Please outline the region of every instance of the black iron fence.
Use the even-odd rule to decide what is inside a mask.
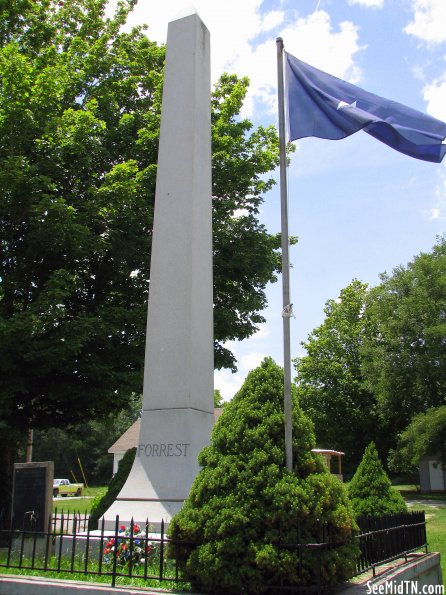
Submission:
[[[61,513],[56,522],[52,517],[48,520],[47,532],[37,532],[32,529],[17,531],[0,531],[1,541],[8,544],[0,550],[0,567],[35,570],[45,572],[67,573],[109,577],[112,587],[116,586],[117,577],[139,578],[145,581],[149,580],[178,582],[182,580],[175,557],[167,554],[168,547],[175,553],[176,543],[167,537],[163,521],[158,532],[152,530],[149,521],[142,527],[132,521],[129,525],[121,525],[117,516],[113,529],[106,529],[103,520],[99,530],[90,530],[83,515],[70,515]],[[181,543],[183,548],[189,544]]]
[[[178,562],[176,553],[180,547],[183,555],[185,548],[197,546],[192,543],[177,542],[168,538],[163,522],[158,531],[153,530],[148,521],[142,527],[133,522],[121,526],[118,516],[112,529],[106,529],[104,521],[98,530],[89,530],[87,515],[60,512],[50,517],[46,532],[37,532],[28,524],[25,531],[0,530],[0,567],[35,570],[34,571],[106,576],[114,587],[119,577],[138,578],[144,581],[152,580],[162,582],[178,583],[184,581]],[[423,548],[427,551],[425,520],[424,512],[414,512],[376,518],[366,517],[359,520],[360,533],[353,538],[358,540],[361,553],[357,563],[357,574],[376,567],[380,564],[401,557],[407,557],[409,553]],[[319,543],[302,543],[298,534],[296,543],[280,543],[275,545],[286,550],[299,553],[298,560],[311,558],[314,562],[316,577],[314,586],[300,588],[285,584],[274,586],[273,593],[326,593],[329,589],[324,583],[318,570],[321,566],[324,553],[343,544],[330,543],[330,534],[324,527],[320,527]]]
[[[424,511],[416,511],[376,517],[362,517],[357,521],[360,531],[358,537],[361,554],[357,564],[357,574],[373,569],[373,575],[377,565],[403,557],[407,560],[407,555],[412,552],[424,548],[427,552],[426,524]]]
[[[55,507],[51,520],[51,528],[53,532],[65,533],[66,534],[77,532],[84,532],[88,530],[90,514],[85,513],[67,511],[69,512],[59,511]]]

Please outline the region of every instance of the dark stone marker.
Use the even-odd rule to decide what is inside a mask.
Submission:
[[[52,511],[53,476],[54,476],[53,466],[53,462],[34,462],[32,463],[18,463],[14,465],[13,500],[13,509],[11,523],[11,528],[14,530],[34,531],[43,532],[47,530],[49,517]]]

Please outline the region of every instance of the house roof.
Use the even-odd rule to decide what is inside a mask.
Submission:
[[[319,449],[315,448],[311,450],[313,451],[312,452],[323,455],[324,454],[333,455],[337,455],[342,456],[346,453],[339,451],[327,449]]]
[[[140,419],[138,419],[128,428],[108,450],[108,453],[114,454],[120,452],[125,452],[129,449],[137,446],[139,437],[140,429]]]
[[[108,453],[113,454],[123,452],[125,452],[129,449],[137,446],[139,437],[140,429],[140,419],[138,419],[128,428],[108,450]],[[214,408],[214,423],[218,420],[224,408]]]

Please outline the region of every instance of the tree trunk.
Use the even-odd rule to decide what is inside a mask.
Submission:
[[[12,504],[13,470],[14,461],[17,450],[17,441],[9,439],[4,435],[0,437],[0,528],[9,528],[11,516]]]

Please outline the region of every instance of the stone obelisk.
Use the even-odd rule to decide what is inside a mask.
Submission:
[[[209,32],[197,14],[192,13],[170,22],[168,28],[159,149],[152,248],[141,427],[135,462],[125,485],[105,516],[108,527],[118,514],[123,522],[133,519],[141,523],[147,519],[156,526],[163,519],[167,522],[180,509],[199,470],[197,457],[202,448],[208,444],[213,423],[213,322],[211,166],[210,65],[210,43]]]

